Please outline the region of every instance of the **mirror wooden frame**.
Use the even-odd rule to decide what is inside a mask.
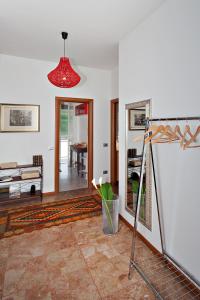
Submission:
[[[138,109],[145,106],[146,108],[146,116],[150,118],[151,116],[151,99],[140,101],[139,101],[125,105],[125,112],[126,114],[125,118],[126,122],[125,145],[126,149],[125,174],[125,207],[126,211],[130,213],[133,217],[134,215],[134,210],[131,210],[127,205],[127,188],[128,170],[127,172],[128,159],[127,155],[128,149],[128,142],[129,120],[129,110],[132,109]],[[139,221],[146,227],[150,230],[151,230],[152,226],[152,170],[151,165],[150,148],[151,147],[147,146],[146,159],[146,188],[145,215],[145,220],[139,218]]]

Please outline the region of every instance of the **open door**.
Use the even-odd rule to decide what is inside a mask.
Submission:
[[[119,176],[118,172],[119,168],[119,155],[118,142],[118,138],[119,134],[118,134],[119,106],[119,100],[118,98],[116,99],[111,100],[111,156],[110,154],[111,160],[111,182],[114,184],[118,184],[118,180]]]
[[[93,177],[93,100],[91,99],[68,98],[60,97],[56,97],[56,132],[55,155],[55,193],[86,188],[91,187],[91,181]]]

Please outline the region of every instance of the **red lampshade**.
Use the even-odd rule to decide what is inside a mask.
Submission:
[[[58,66],[47,75],[49,76],[47,76],[50,82],[54,85],[61,88],[71,88],[75,86],[79,83],[81,78],[80,77],[72,68],[68,57],[61,57]]]

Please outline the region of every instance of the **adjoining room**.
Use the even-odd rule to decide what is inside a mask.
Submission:
[[[60,170],[59,183],[59,191],[65,191],[72,190],[80,188],[85,188],[88,186],[87,181],[88,157],[87,153],[88,135],[88,107],[87,103],[79,104],[81,103],[76,104],[68,102],[62,102],[60,109],[60,151],[59,166]]]

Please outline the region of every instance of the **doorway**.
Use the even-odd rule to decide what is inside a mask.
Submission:
[[[55,193],[63,192],[91,187],[91,181],[93,177],[93,100],[91,99],[74,98],[56,97],[55,118],[55,171]]]
[[[119,143],[118,137],[119,137],[118,127],[119,119],[119,99],[117,98],[112,100],[111,101],[111,151],[110,155],[111,159],[111,167],[110,165],[111,173],[111,183],[117,185],[118,185],[119,176],[118,171],[119,173],[119,151],[118,147]]]

